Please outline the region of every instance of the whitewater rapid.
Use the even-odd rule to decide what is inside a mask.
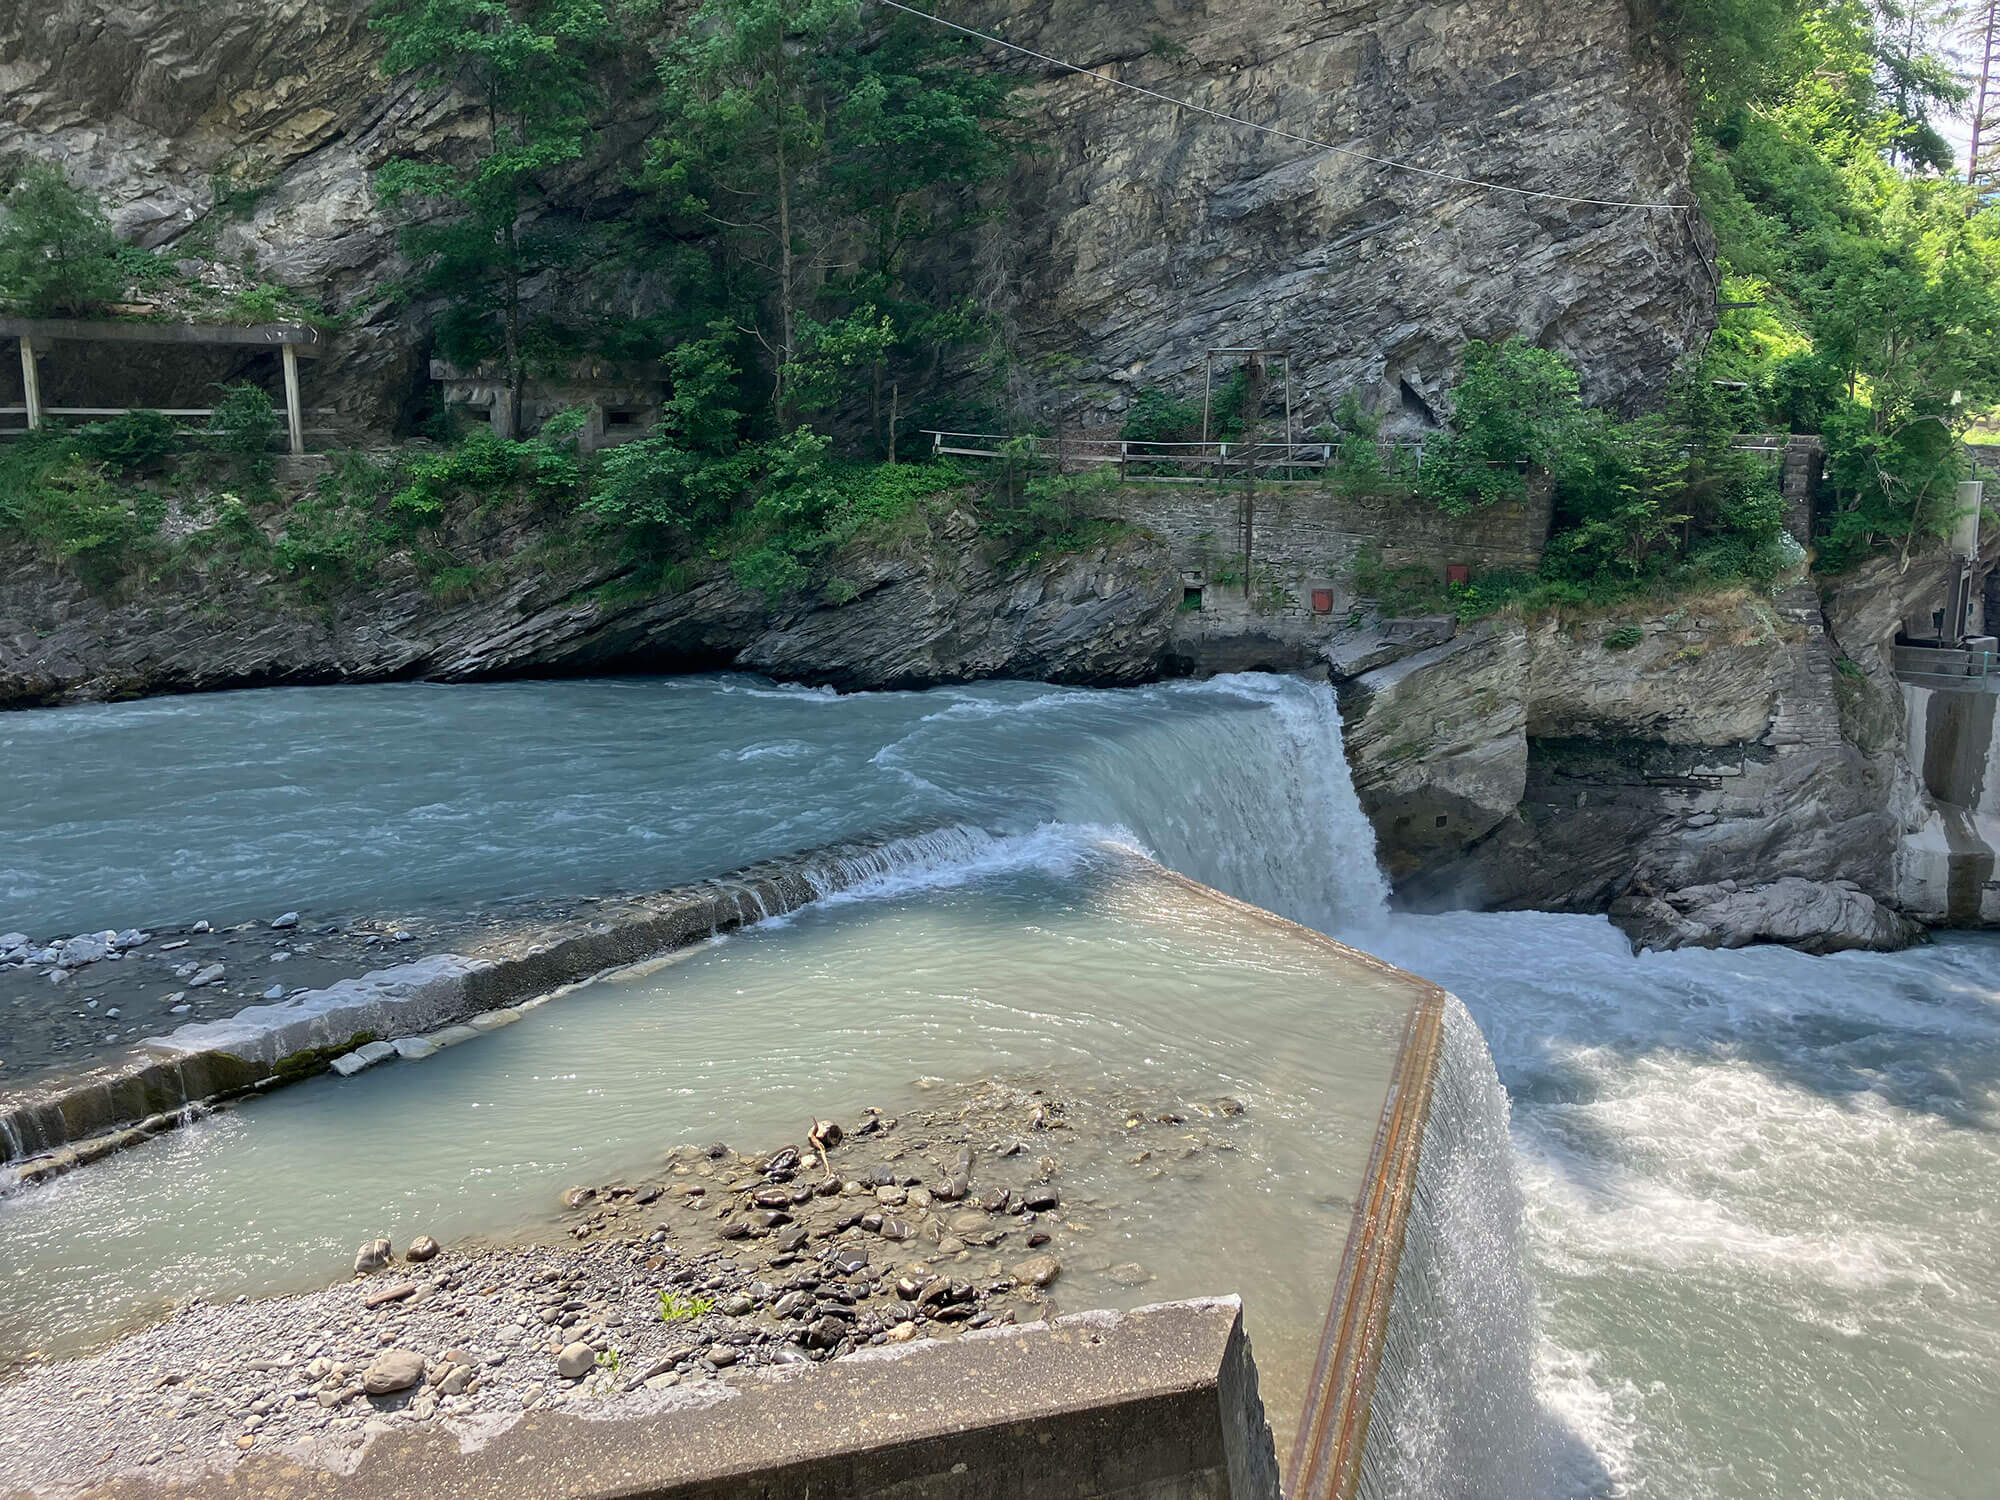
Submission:
[[[1454,1030],[1444,1111],[1469,1149],[1436,1185],[1438,1277],[1425,1335],[1485,1358],[1479,1408],[1447,1413],[1438,1395],[1466,1373],[1415,1366],[1387,1493],[1508,1497],[1986,1496],[2000,1467],[2000,1301],[1990,1263],[2000,1216],[2000,938],[1961,935],[1903,954],[1813,959],[1775,948],[1637,957],[1603,918],[1538,914],[1392,915],[1340,746],[1338,705],[1324,685],[1246,676],[1110,693],[1016,684],[845,698],[741,678],[255,693],[10,717],[0,755],[21,793],[0,815],[15,858],[1,874],[12,926],[124,925],[200,903],[220,919],[318,902],[331,909],[661,885],[844,836],[947,822],[967,830],[844,897],[848,910],[934,910],[935,893],[1003,891],[1010,880],[1071,882],[1105,840],[1143,850],[1192,877],[1365,947],[1454,991],[1471,1023]],[[247,1115],[131,1157],[131,1173],[163,1173],[122,1215],[115,1193],[90,1207],[108,1245],[142,1227],[138,1204],[228,1175]],[[1299,1100],[1336,1052],[1298,1047],[1298,1019],[1256,1021],[1203,1013],[1200,1034],[1282,1063],[1283,1097]],[[39,1202],[37,1276],[62,1263],[67,1204],[33,1193],[0,1205],[0,1223]],[[538,1072],[537,1054],[513,1028],[515,1086],[589,1113],[589,1094]],[[901,1045],[911,1061],[986,1021],[925,1019],[912,1010]],[[1061,940],[1114,969],[1122,950],[1089,920]],[[260,1152],[291,1161],[270,1122],[336,1116],[269,1102]],[[811,993],[836,971],[780,967],[770,994]],[[1061,1038],[1063,1008],[1031,1005],[1009,1028]],[[465,1107],[480,1103],[477,1046],[423,1067],[473,1070]],[[523,1169],[502,1149],[464,1181],[478,1186]],[[928,999],[959,1004],[969,987],[945,967]],[[1096,1052],[1125,1054],[1114,1007]],[[1022,942],[1061,928],[1016,912]],[[606,1067],[617,1058],[585,1045],[577,1066]],[[1273,1162],[1280,1184],[1309,1167]]]

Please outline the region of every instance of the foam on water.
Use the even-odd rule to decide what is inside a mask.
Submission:
[[[1538,1360],[1543,1401],[1592,1446],[1605,1473],[1569,1493],[1688,1497],[1819,1496],[1986,1496],[2000,1453],[1990,1414],[2000,1383],[2000,1302],[1989,1251],[2000,1217],[2000,940],[1957,935],[1904,954],[1811,958],[1778,948],[1640,956],[1602,919],[1529,914],[1394,919],[1377,950],[1455,989],[1481,1023],[1513,1102],[1512,1140],[1527,1200],[1527,1242],[1549,1333]]]

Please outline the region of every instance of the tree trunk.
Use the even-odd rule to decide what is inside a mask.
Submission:
[[[774,75],[778,104],[778,116],[775,145],[780,247],[779,303],[780,309],[779,367],[775,384],[777,413],[781,430],[789,431],[792,426],[791,397],[786,369],[795,359],[794,336],[794,259],[791,229],[791,199],[786,135],[788,78],[784,65],[785,55],[781,38]]]
[[[505,334],[505,350],[508,384],[507,416],[508,436],[517,440],[522,437],[522,407],[525,376],[521,352],[520,327],[520,271],[516,258],[516,236],[514,223],[510,222],[505,235],[507,290]]]

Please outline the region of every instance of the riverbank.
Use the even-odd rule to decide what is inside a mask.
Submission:
[[[426,911],[319,921],[311,909],[275,911],[270,919],[217,928],[204,919],[146,929],[105,930],[0,945],[0,1091],[46,1083],[55,1071],[75,1067],[180,1027],[227,1019],[251,1005],[280,1003],[428,955],[472,949],[505,932],[579,920],[608,898],[586,897],[573,900],[496,901],[462,912]]]
[[[353,1282],[298,1296],[183,1303],[160,1323],[86,1357],[18,1371],[4,1390],[10,1420],[0,1428],[0,1491],[49,1494],[131,1468],[187,1476],[276,1448],[310,1467],[344,1468],[378,1435],[432,1425],[487,1439],[532,1410],[612,1411],[639,1393],[713,1385],[761,1368],[836,1359],[854,1351],[1049,1319],[1106,1291],[1127,1301],[1162,1269],[1117,1258],[1118,1227],[1147,1183],[1198,1175],[1238,1151],[1254,1121],[1235,1098],[1188,1099],[1123,1090],[1055,1090],[988,1081],[928,1089],[923,1106],[894,1115],[862,1108],[753,1155],[710,1143],[671,1147],[655,1171],[570,1188],[550,1221],[498,1239],[437,1247],[408,1225],[386,1259],[364,1243]],[[1115,1159],[1122,1176],[1109,1192],[1094,1167]]]

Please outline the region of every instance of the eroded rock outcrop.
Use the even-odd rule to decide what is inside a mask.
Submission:
[[[1762,886],[1739,886],[1734,880],[1657,895],[1627,895],[1613,902],[1609,913],[1638,949],[1669,950],[1685,947],[1740,948],[1756,943],[1782,943],[1816,955],[1846,951],[1895,951],[1919,939],[1922,927],[1848,882],[1828,883],[1788,877]]]
[[[1525,687],[1529,657],[1524,633],[1513,627],[1488,625],[1359,676],[1343,691],[1344,736],[1357,793],[1377,830],[1379,856],[1391,881],[1400,885],[1476,843],[1517,812],[1525,790],[1527,752]]]
[[[1403,904],[1425,911],[1460,906],[1600,911],[1636,883],[1667,891],[1730,880],[1751,884],[1785,877],[1855,882],[1871,896],[1890,900],[1895,888],[1897,751],[1894,746],[1862,747],[1842,734],[1831,646],[1811,590],[1791,590],[1775,601],[1743,595],[1642,620],[1498,622],[1486,626],[1480,652],[1438,648],[1361,676],[1341,690],[1356,785]],[[1461,766],[1490,768],[1476,817],[1468,806]]]
[[[645,589],[614,560],[548,564],[532,531],[508,532],[485,542],[489,562],[475,598],[447,604],[406,561],[376,587],[315,605],[275,578],[221,564],[125,594],[100,592],[28,555],[0,561],[0,708],[243,686],[421,677],[450,680],[586,671],[744,669],[849,689],[907,687],[999,676],[1110,684],[1154,678],[1164,662],[1180,587],[1158,542],[1137,534],[1021,567],[989,553],[968,513],[948,512],[893,547],[854,547],[835,561],[842,604],[823,594],[773,603],[740,586],[719,566],[678,593]]]

